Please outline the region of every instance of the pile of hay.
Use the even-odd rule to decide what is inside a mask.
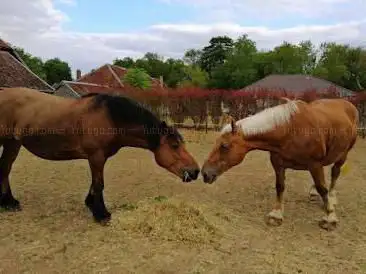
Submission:
[[[217,227],[205,217],[201,210],[195,205],[175,199],[166,199],[156,198],[151,200],[145,201],[133,207],[127,211],[122,211],[116,214],[117,224],[120,228],[133,232],[141,233],[148,237],[158,238],[160,240],[173,241],[177,241],[196,244],[214,243],[215,238],[219,236],[219,231]]]

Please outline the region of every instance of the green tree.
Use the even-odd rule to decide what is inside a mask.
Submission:
[[[346,65],[349,72],[349,78],[346,84],[346,85],[349,89],[357,91],[360,90],[364,90],[366,87],[366,50],[359,47],[353,48],[349,47],[347,51],[347,58],[345,62],[345,66]]]
[[[361,90],[366,88],[366,53],[365,49],[334,43],[324,43],[319,47],[315,47],[310,40],[302,41],[296,45],[285,41],[271,50],[263,51],[258,51],[255,42],[249,39],[247,35],[243,35],[234,41],[229,36],[216,36],[211,38],[208,45],[200,49],[189,48],[181,59],[165,59],[155,52],[148,52],[141,58],[134,60],[129,57],[114,60],[114,64],[129,68],[142,68],[146,73],[155,78],[163,77],[164,81],[169,87],[186,86],[196,86],[214,88],[235,89],[244,87],[271,74],[310,74],[330,81],[353,90]]]
[[[177,87],[180,82],[184,79],[185,73],[184,74],[185,65],[183,61],[178,59],[169,58],[164,62],[165,68],[162,74],[165,80],[164,81],[167,85],[168,86],[173,88]]]
[[[143,89],[147,89],[151,88],[152,83],[151,78],[144,69],[138,68],[132,68],[128,70],[123,79],[123,83],[124,82],[134,87],[140,88]]]
[[[316,68],[315,69],[313,75],[326,79],[336,84],[346,87],[348,86],[347,83],[349,82],[351,74],[346,64],[347,61],[349,46],[332,43],[322,43],[320,47],[321,56]]]
[[[183,60],[187,65],[195,65],[195,66],[199,65],[201,59],[202,53],[202,51],[200,50],[194,49],[190,49],[186,51],[184,55]]]
[[[147,52],[142,59],[137,59],[135,63],[135,67],[144,69],[151,77],[157,78],[165,74],[166,66],[165,66],[163,57],[158,55],[157,53],[149,52]]]
[[[117,58],[113,60],[113,64],[119,66],[126,68],[132,68],[136,65],[135,64],[134,60],[130,57],[125,57],[122,59]]]
[[[297,46],[292,44],[285,41],[280,45],[274,48],[270,57],[273,65],[272,69],[273,69],[272,73],[279,74],[298,74],[302,73],[303,69],[302,70],[303,62],[299,50]]]
[[[146,71],[151,77],[158,78],[162,76],[167,82],[169,73],[169,68],[165,62],[164,63],[164,58],[156,53],[151,52],[147,52],[144,56],[143,58],[136,59],[134,67],[142,69]]]
[[[300,58],[302,61],[302,73],[307,74],[312,74],[316,66],[317,60],[317,56],[318,52],[315,47],[310,40],[306,40],[299,43],[299,50]]]
[[[51,85],[55,83],[57,83],[63,80],[66,80],[71,81],[72,79],[71,73],[71,69],[67,62],[63,61],[58,58],[54,58],[50,59],[45,62],[43,67],[46,75],[46,81]]]
[[[43,62],[41,58],[37,57],[34,56],[29,53],[25,52],[24,49],[17,47],[14,48],[14,49],[20,57],[25,63],[29,69],[39,77],[44,80],[46,80],[46,74],[43,67]]]
[[[191,86],[197,87],[206,88],[208,83],[208,73],[203,70],[199,67],[195,65],[192,65],[184,67],[185,79],[180,82],[179,86],[184,87],[193,87]]]
[[[234,43],[233,39],[227,36],[217,36],[210,39],[209,44],[202,49],[202,54],[200,60],[200,67],[211,75],[211,71],[216,67],[223,64],[227,58],[228,53],[232,50]]]
[[[311,41],[302,41],[297,45],[289,43],[285,41],[281,44],[270,51],[266,52],[261,52],[259,57],[257,56],[258,67],[260,75],[277,74],[312,74],[316,65],[316,60],[317,52]]]
[[[242,88],[250,84],[258,78],[258,71],[256,67],[254,62],[257,51],[256,45],[254,41],[248,39],[247,35],[243,35],[236,40],[231,50],[227,53],[226,62],[216,66],[212,71],[211,78],[209,84],[210,87],[235,89]]]
[[[258,51],[253,57],[254,67],[257,72],[257,76],[259,80],[273,73],[273,69],[272,58],[273,53],[269,51]]]

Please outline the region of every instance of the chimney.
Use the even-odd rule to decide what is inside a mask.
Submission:
[[[163,78],[163,76],[160,76],[159,78],[160,82],[160,86],[163,87],[164,83]]]
[[[81,79],[81,71],[82,70],[78,69],[76,71],[76,79],[77,81],[80,77]]]

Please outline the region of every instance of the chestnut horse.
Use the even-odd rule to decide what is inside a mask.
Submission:
[[[183,138],[176,129],[161,121],[149,111],[133,100],[126,97],[97,94],[91,94],[78,99],[61,97],[26,88],[0,88],[0,146],[4,147],[0,161],[0,206],[9,210],[21,210],[19,202],[13,197],[9,182],[9,176],[13,163],[17,157],[21,146],[33,154],[43,159],[58,161],[63,160],[84,159],[88,160],[92,176],[90,188],[85,200],[85,205],[92,211],[95,221],[105,223],[110,220],[111,215],[106,208],[103,197],[104,181],[104,167],[108,158],[116,154],[121,147],[135,147],[149,150],[154,154],[156,163],[187,182],[198,179],[199,167],[196,161],[186,149]]]
[[[248,152],[254,150],[268,151],[270,155],[270,160],[275,173],[276,181],[276,199],[274,207],[268,216],[268,224],[273,225],[280,225],[283,220],[284,208],[283,195],[285,187],[285,169],[308,170],[312,177],[315,188],[324,202],[326,215],[319,223],[320,227],[330,230],[335,228],[338,221],[335,211],[336,198],[334,189],[342,166],[345,162],[348,154],[356,142],[359,117],[358,111],[352,103],[342,99],[321,99],[308,103],[301,100],[291,100],[283,98],[287,102],[271,108],[266,109],[250,117],[245,118],[236,122],[233,120],[224,127],[216,143],[202,167],[201,171],[205,183],[213,183],[217,177],[233,167],[241,163]],[[331,171],[331,183],[328,191],[326,184],[323,167],[333,164]]]

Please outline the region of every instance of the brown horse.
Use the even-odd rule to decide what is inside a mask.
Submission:
[[[283,195],[285,187],[285,169],[302,170],[308,170],[312,177],[316,190],[324,202],[326,215],[319,223],[323,229],[334,229],[338,221],[335,211],[336,198],[334,188],[342,166],[345,162],[348,154],[356,142],[359,117],[358,111],[352,103],[342,99],[320,99],[309,103],[299,100],[291,101],[286,98],[286,103],[262,111],[254,115],[235,122],[234,120],[224,127],[213,149],[210,153],[201,170],[205,183],[213,183],[217,177],[231,168],[241,163],[248,152],[254,150],[268,151],[270,155],[270,160],[276,176],[276,201],[273,209],[268,216],[269,225],[278,225],[282,223],[284,210]],[[331,183],[328,191],[326,184],[323,167],[333,164],[331,171]]]
[[[196,161],[186,150],[183,138],[176,129],[169,126],[135,101],[121,96],[114,96],[98,94],[91,94],[79,99],[67,98],[47,94],[27,88],[1,88],[0,93],[0,146],[3,146],[3,151],[0,161],[0,207],[11,210],[21,210],[19,202],[13,197],[9,182],[9,176],[13,163],[17,157],[21,146],[40,158],[57,161],[61,160],[84,159],[88,160],[92,176],[91,185],[85,200],[86,206],[91,210],[96,221],[101,222],[106,222],[110,219],[111,215],[105,207],[103,195],[104,183],[104,167],[108,158],[116,154],[121,147],[136,147],[150,150],[154,154],[157,164],[179,177],[185,182],[197,179],[199,172],[199,167]]]

